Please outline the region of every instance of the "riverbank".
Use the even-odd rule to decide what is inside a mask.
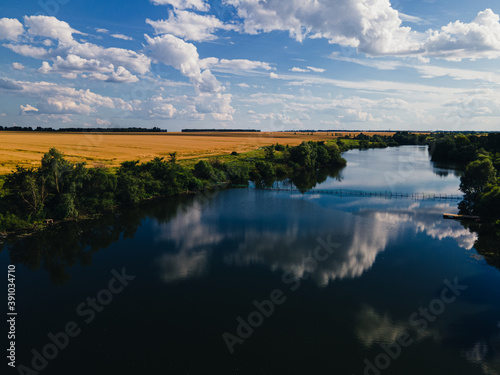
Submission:
[[[242,154],[234,152],[230,155],[208,159],[203,159],[189,163],[179,163],[175,152],[170,154],[168,160],[158,158],[142,163],[137,160],[123,162],[119,168],[88,167],[83,163],[73,163],[66,159],[64,154],[53,148],[41,159],[41,165],[38,169],[18,167],[16,171],[4,177],[0,199],[0,233],[13,234],[32,232],[37,228],[43,228],[45,223],[79,218],[114,210],[123,205],[135,204],[146,199],[196,193],[213,189],[223,184],[247,184],[251,181],[258,185],[270,185],[276,180],[288,178],[294,180],[306,190],[312,181],[311,177],[320,169],[342,167],[346,164],[336,143],[312,142],[305,142],[293,147],[277,144]]]

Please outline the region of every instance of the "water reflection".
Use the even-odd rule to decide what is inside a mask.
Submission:
[[[47,271],[52,283],[56,285],[62,285],[70,280],[70,269],[77,265],[88,266],[92,265],[92,258],[94,254],[125,238],[133,238],[142,221],[149,216],[153,216],[157,222],[167,222],[176,215],[183,201],[190,198],[184,198],[174,201],[164,200],[161,205],[154,202],[147,202],[141,205],[122,209],[119,214],[107,214],[97,219],[89,220],[69,221],[24,238],[7,238],[5,245],[9,252],[11,264],[20,264],[33,271],[43,269]]]
[[[161,269],[161,278],[168,282],[205,275],[210,268],[210,263],[220,256],[212,251],[223,243],[231,243],[231,251],[225,251],[223,258],[227,265],[235,267],[246,267],[254,265],[264,265],[272,271],[289,272],[298,277],[309,276],[320,286],[325,286],[336,279],[353,278],[359,277],[373,266],[379,253],[383,252],[391,242],[395,244],[404,233],[422,234],[439,241],[452,238],[463,249],[470,250],[477,238],[475,234],[464,228],[457,222],[442,220],[442,213],[455,209],[448,203],[426,203],[407,201],[398,202],[397,207],[383,208],[387,203],[382,200],[368,199],[355,200],[309,195],[289,200],[291,195],[280,194],[281,199],[276,199],[276,194],[262,191],[226,191],[201,210],[193,207],[173,218],[169,223],[155,224],[155,241],[163,243],[162,247],[169,250],[157,259]],[[340,245],[333,254],[319,264],[310,276],[306,268],[307,258],[314,256],[318,238],[328,238]],[[341,207],[345,201],[358,208],[356,212],[347,212],[330,207]],[[243,213],[237,207],[242,196],[249,200]],[[262,213],[261,207],[267,207],[272,213],[289,212],[284,216],[269,216],[269,212]],[[331,204],[325,203],[326,198]]]

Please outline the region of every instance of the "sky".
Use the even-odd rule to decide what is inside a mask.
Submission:
[[[274,131],[315,129],[348,130],[389,130],[500,131],[500,2],[491,0],[139,0],[2,0],[0,11],[0,125],[42,127],[159,127],[173,132],[186,128],[256,129]]]

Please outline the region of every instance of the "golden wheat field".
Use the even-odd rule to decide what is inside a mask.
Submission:
[[[42,157],[50,148],[55,147],[64,153],[68,159],[74,162],[85,162],[90,166],[101,166],[118,167],[122,161],[135,160],[146,161],[158,156],[168,158],[170,153],[177,152],[177,159],[201,158],[227,154],[235,151],[239,153],[256,149],[260,147],[276,143],[294,145],[310,140],[318,141],[332,139],[341,134],[359,134],[354,132],[330,133],[316,133],[312,135],[304,133],[237,133],[205,132],[193,133],[78,133],[22,132],[0,131],[0,174],[10,173],[18,165],[26,167],[38,166]],[[364,132],[370,134],[394,134],[392,133],[372,133]]]

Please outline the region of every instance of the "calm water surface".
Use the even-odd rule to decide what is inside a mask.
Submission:
[[[42,368],[41,374],[349,374],[500,374],[500,273],[477,254],[473,246],[476,236],[456,222],[442,219],[443,212],[457,212],[456,202],[344,197],[244,189],[233,189],[202,197],[151,202],[98,221],[66,224],[36,238],[26,239],[6,246],[0,254],[0,265],[6,274],[8,264],[16,264],[17,286],[16,364]],[[426,147],[409,146],[383,150],[351,151],[345,154],[348,165],[337,178],[330,178],[317,188],[458,194],[459,178],[455,170],[430,163]],[[76,337],[61,341],[56,353],[48,335],[63,331],[70,321]],[[109,284],[122,271],[134,279]],[[36,353],[44,354],[52,359],[43,361]]]

